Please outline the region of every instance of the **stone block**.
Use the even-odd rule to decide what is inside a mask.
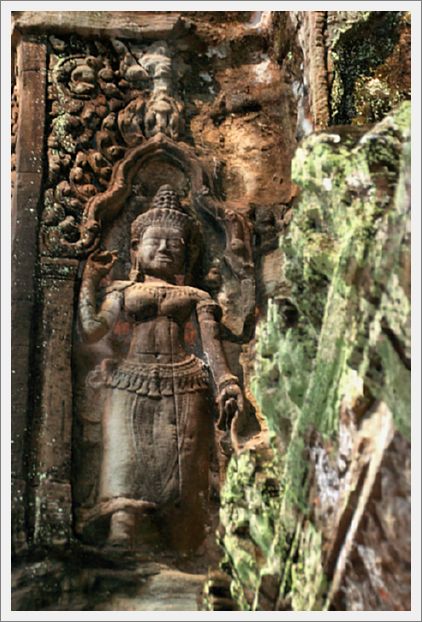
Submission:
[[[181,30],[182,24],[180,13],[173,12],[169,13],[134,11],[26,11],[14,13],[14,30],[20,32],[42,34],[50,33],[55,36],[77,33],[82,36],[105,36],[127,38],[161,39],[176,35]]]

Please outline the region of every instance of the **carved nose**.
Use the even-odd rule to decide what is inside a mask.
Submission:
[[[161,239],[159,245],[158,250],[161,251],[167,250],[168,248],[168,243],[166,239]]]

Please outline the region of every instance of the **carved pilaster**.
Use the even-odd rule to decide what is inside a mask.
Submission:
[[[321,129],[327,127],[330,118],[329,107],[329,97],[325,39],[325,33],[327,17],[327,12],[323,11],[307,11],[303,13],[303,21],[299,37],[303,51],[305,63],[305,76],[309,86],[309,90],[308,94],[310,111],[313,126],[317,129]]]
[[[74,307],[75,285],[79,262],[73,259],[57,259],[43,258],[41,264],[41,302],[39,402],[33,436],[34,470],[33,474],[34,494],[34,538],[36,542],[62,543],[71,538],[72,509],[70,476],[71,468],[72,392],[71,359],[72,330],[74,319]]]
[[[16,552],[26,543],[25,523],[25,499],[26,479],[25,448],[28,413],[32,408],[31,382],[32,370],[33,315],[35,296],[35,286],[34,279],[37,256],[38,215],[43,171],[43,153],[45,114],[46,68],[46,50],[44,44],[27,38],[20,40],[17,53],[18,61],[18,73],[14,96],[15,101],[12,131],[14,135],[13,146],[15,151],[11,164],[16,168],[13,172],[12,221],[12,374],[12,415],[11,419],[12,437],[12,541]],[[21,114],[17,115],[17,100]]]

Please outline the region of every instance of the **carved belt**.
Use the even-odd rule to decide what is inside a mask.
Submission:
[[[103,386],[130,391],[140,395],[156,398],[189,392],[206,391],[210,385],[210,380],[208,368],[205,363],[193,355],[182,361],[171,364],[154,363],[149,364],[126,361],[119,362],[112,359],[106,359],[94,370],[87,376],[87,381],[91,387],[96,388]]]

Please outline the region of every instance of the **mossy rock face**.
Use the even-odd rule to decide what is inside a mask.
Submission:
[[[371,405],[381,402],[392,415],[394,430],[407,442],[410,437],[410,108],[407,102],[366,133],[332,131],[310,136],[297,151],[293,164],[293,179],[302,189],[287,236],[281,240],[285,281],[290,283],[290,294],[269,303],[266,321],[259,326],[256,350],[256,371],[252,386],[258,404],[267,421],[273,450],[263,459],[257,452],[250,451],[232,459],[222,497],[221,521],[224,534],[220,542],[226,554],[224,564],[232,579],[232,595],[240,609],[262,609],[263,578],[271,576],[278,586],[272,607],[299,610],[324,608],[330,585],[325,570],[323,526],[314,512],[310,489],[316,454],[313,450],[316,437],[333,465],[339,456],[339,425],[341,412],[354,412],[364,419]],[[276,495],[267,497],[264,484],[266,480],[276,482]]]
[[[266,577],[271,576],[276,587],[272,597],[277,599],[279,585],[281,580],[279,562],[281,555],[279,548],[281,541],[278,535],[281,494],[279,483],[281,478],[281,464],[273,451],[267,449],[258,452],[248,451],[231,460],[228,471],[226,484],[222,492],[221,501],[220,521],[223,528],[220,543],[226,554],[221,566],[231,577],[231,595],[241,610],[257,609],[260,595],[260,588]]]
[[[317,335],[317,349],[301,411],[301,418],[324,434],[336,434],[340,404],[351,369],[355,370],[377,399],[383,399],[401,422],[405,417],[396,403],[407,404],[408,382],[400,383],[400,398],[386,400],[390,390],[385,375],[399,373],[395,366],[392,348],[401,361],[402,373],[406,374],[410,352],[410,329],[409,267],[408,263],[410,203],[408,191],[410,123],[410,106],[405,102],[398,110],[361,137],[353,148],[348,148],[339,134],[313,136],[297,153],[293,165],[294,179],[303,190],[288,237],[282,244],[286,254],[285,271],[292,284],[292,298],[304,319]],[[376,378],[371,363],[375,359],[381,360]],[[293,327],[288,336],[289,343],[294,342]],[[325,287],[319,286],[321,279],[325,279]],[[314,246],[314,235],[320,238]],[[286,337],[282,335],[281,349]],[[386,348],[386,339],[391,347]]]

